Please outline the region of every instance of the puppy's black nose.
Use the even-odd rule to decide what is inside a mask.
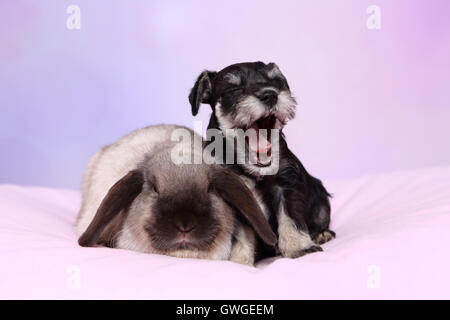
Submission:
[[[271,89],[265,89],[261,94],[259,98],[260,98],[260,100],[270,107],[274,106],[277,102],[278,97],[278,93],[275,91]]]

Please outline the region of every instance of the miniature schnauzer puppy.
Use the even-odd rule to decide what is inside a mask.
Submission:
[[[271,143],[261,135],[256,144],[246,143],[247,152],[256,159],[256,163],[226,164],[229,169],[239,174],[253,191],[278,238],[278,248],[274,250],[262,245],[259,258],[281,254],[281,256],[295,258],[311,252],[322,251],[320,245],[334,238],[336,234],[329,229],[330,219],[330,195],[320,181],[309,174],[299,160],[288,147],[282,131],[285,124],[295,116],[296,102],[292,96],[286,79],[275,63],[254,62],[234,64],[218,72],[205,71],[200,74],[189,96],[193,116],[197,114],[201,103],[210,104],[212,111],[208,129],[215,129],[222,133],[224,149],[230,144],[234,144],[234,137],[226,133],[236,129],[252,129],[258,131],[263,129],[269,136],[272,129],[279,129],[278,152],[279,165],[275,174],[267,173],[271,162],[261,161],[260,153],[264,152],[270,156]]]

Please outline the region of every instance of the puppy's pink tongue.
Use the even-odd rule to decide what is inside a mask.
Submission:
[[[252,151],[258,154],[261,153],[267,153],[269,152],[271,148],[271,144],[270,143],[263,134],[259,132],[258,124],[254,124],[249,128],[255,130],[256,135],[256,139],[249,139],[249,146]]]

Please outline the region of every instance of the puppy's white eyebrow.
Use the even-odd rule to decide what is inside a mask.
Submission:
[[[241,78],[237,75],[233,73],[227,73],[224,77],[225,80],[231,84],[238,85],[242,84],[241,83]]]

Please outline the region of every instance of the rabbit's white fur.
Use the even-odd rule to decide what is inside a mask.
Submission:
[[[174,142],[170,140],[174,129],[185,128],[173,125],[160,125],[147,127],[133,132],[111,145],[104,147],[91,158],[83,180],[82,191],[82,203],[77,222],[77,228],[80,235],[84,233],[93,219],[101,203],[111,187],[131,170],[144,161],[149,154],[157,153],[162,146],[173,146]],[[218,211],[224,213],[219,216],[221,224],[225,228],[218,235],[211,250],[178,250],[170,252],[170,255],[177,257],[202,258],[220,260],[231,260],[236,262],[250,265],[254,264],[256,240],[253,229],[236,221],[233,217],[233,211],[219,196],[211,195],[214,208]],[[142,212],[142,215],[131,214],[126,218],[120,231],[114,240],[115,247],[150,253],[162,253],[151,246],[151,242],[147,234],[143,232],[142,225],[151,213],[147,213],[148,204],[144,207],[145,201],[149,202],[149,194],[144,184],[144,189],[133,202],[130,208],[129,212]],[[200,166],[198,174],[202,174]]]

